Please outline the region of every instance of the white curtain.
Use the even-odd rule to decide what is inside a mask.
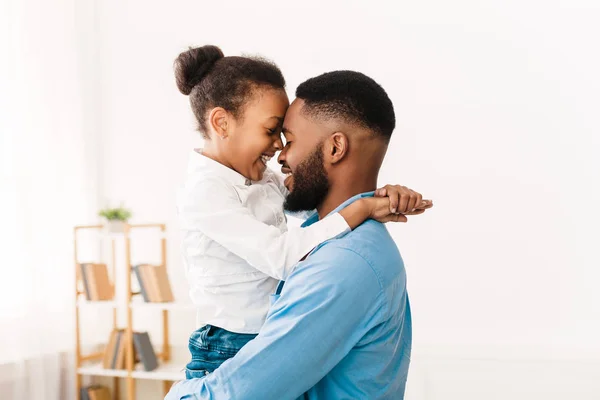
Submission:
[[[74,279],[72,226],[94,221],[98,180],[96,134],[99,128],[93,124],[98,120],[93,108],[95,92],[89,79],[92,72],[93,2],[66,0],[47,2],[40,0],[1,0],[0,5],[0,313],[0,398],[4,400],[40,399],[61,400],[74,398]]]

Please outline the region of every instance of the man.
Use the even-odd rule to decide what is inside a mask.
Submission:
[[[298,264],[285,283],[280,284],[265,323],[258,336],[247,344],[238,354],[205,378],[183,381],[173,386],[166,399],[233,399],[237,400],[290,399],[332,400],[337,399],[403,399],[411,351],[411,319],[403,261],[395,244],[383,224],[369,220],[341,238],[322,243]],[[284,207],[289,211],[318,210],[303,225],[309,225],[331,213],[338,211],[361,197],[372,195],[395,123],[393,105],[383,88],[370,78],[360,73],[349,71],[335,71],[311,79],[298,86],[295,100],[287,111],[283,131],[287,143],[279,158],[284,173],[293,173],[285,182],[291,190]]]

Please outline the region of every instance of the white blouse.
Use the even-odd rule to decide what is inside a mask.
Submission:
[[[251,182],[240,174],[201,154],[199,149],[190,154],[187,178],[178,195],[178,216],[183,233],[182,254],[190,289],[190,295],[197,308],[197,326],[214,325],[233,332],[244,333],[258,333],[264,322],[269,306],[269,295],[273,293],[279,280],[285,280],[300,259],[322,242],[346,233],[350,228],[343,217],[337,212],[306,228],[294,227],[288,229],[283,208],[283,203],[287,192],[281,176],[270,170],[265,171],[263,179],[258,182]]]

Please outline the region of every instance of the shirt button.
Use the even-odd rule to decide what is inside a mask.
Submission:
[[[283,217],[279,216],[278,216],[277,220],[278,224],[281,224],[283,221]]]

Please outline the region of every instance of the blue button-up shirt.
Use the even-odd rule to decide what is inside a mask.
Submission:
[[[217,370],[203,378],[183,381],[173,386],[165,400],[196,399],[233,399],[237,400],[288,399],[332,400],[343,399],[403,399],[410,358],[411,342],[411,320],[404,265],[397,247],[383,224],[369,220],[345,236],[322,243],[304,261],[300,262],[288,278],[280,293],[272,296],[273,303],[265,323],[257,337],[242,348],[236,356],[222,364]],[[372,196],[372,192],[355,196],[338,207],[336,213],[361,197]],[[316,213],[303,224],[307,226],[319,220]]]

